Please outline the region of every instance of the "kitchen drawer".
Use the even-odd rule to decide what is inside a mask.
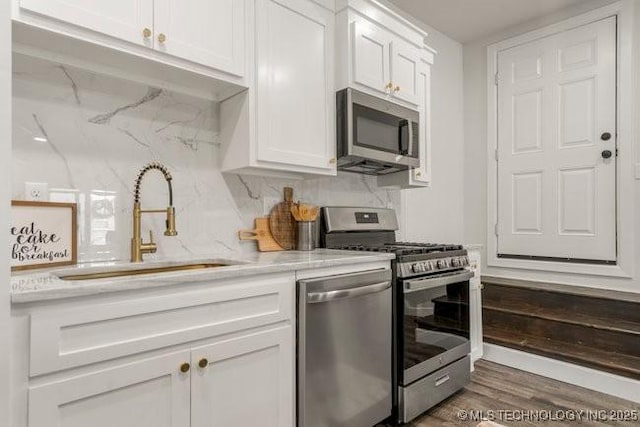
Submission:
[[[35,311],[31,314],[30,331],[30,375],[34,376],[174,345],[292,319],[294,286],[294,274],[283,274],[275,276],[256,277],[203,284],[195,290],[104,304],[83,305],[78,302],[78,307],[56,311],[41,312]]]
[[[417,381],[406,388],[399,388],[399,398],[403,400],[404,404],[399,405],[405,408],[404,414],[401,414],[404,422],[408,422],[417,416],[426,408],[432,407],[462,388],[468,384],[470,380],[470,355],[465,357]]]

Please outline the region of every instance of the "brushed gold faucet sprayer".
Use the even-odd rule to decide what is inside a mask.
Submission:
[[[150,230],[150,238],[149,242],[144,242],[141,236],[141,222],[142,214],[149,213],[166,213],[166,229],[164,233],[165,236],[177,236],[175,221],[175,209],[173,205],[173,200],[172,177],[167,168],[163,165],[157,162],[152,162],[142,168],[136,180],[135,185],[133,216],[133,236],[131,240],[131,262],[143,262],[142,256],[146,253],[155,253],[157,250],[157,246],[153,239],[153,235]],[[167,209],[141,209],[140,202],[140,196],[141,182],[146,173],[152,170],[157,170],[162,173],[168,185],[169,197],[169,203]]]

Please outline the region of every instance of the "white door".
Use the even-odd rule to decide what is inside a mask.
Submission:
[[[189,362],[190,351],[182,351],[72,377],[65,380],[56,381],[29,389],[29,408],[28,423],[29,427],[190,427],[190,372],[182,373],[180,369],[182,364]]]
[[[294,397],[294,353],[293,332],[291,326],[285,326],[240,337],[197,348],[192,350],[192,427],[256,426],[267,427],[289,427],[293,425]]]
[[[153,30],[153,10],[154,0],[111,0],[107,1],[95,0],[19,0],[20,8],[50,17],[131,42],[138,44],[151,46],[153,42],[150,33],[147,38],[143,33],[145,29]]]
[[[498,64],[498,256],[525,256],[598,261],[616,261],[616,18],[612,17],[499,52]]]
[[[392,86],[390,72],[390,49],[391,39],[388,33],[382,29],[369,22],[359,21],[353,21],[351,31],[352,37],[353,79],[354,83],[360,84],[384,94],[389,94]]]
[[[257,95],[257,120],[258,160],[326,170],[335,170],[335,97],[333,61],[334,53],[334,14],[309,0],[257,0],[256,5],[256,47],[258,80]]]
[[[391,90],[394,97],[411,103],[418,106],[421,95],[419,88],[419,73],[422,66],[421,56],[421,52],[417,49],[408,44],[396,39],[390,44],[391,70],[390,74],[392,86]]]
[[[245,0],[155,0],[154,7],[154,19],[155,45],[158,50],[207,66],[240,76],[244,75],[245,37]]]

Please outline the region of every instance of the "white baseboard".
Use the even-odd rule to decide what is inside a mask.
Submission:
[[[485,343],[483,359],[560,381],[618,397],[635,402],[640,404],[640,381],[584,367],[561,361],[491,344]]]

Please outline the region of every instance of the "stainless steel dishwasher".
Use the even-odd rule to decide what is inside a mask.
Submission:
[[[298,427],[370,427],[390,416],[392,408],[392,301],[391,270],[380,270],[298,281],[298,342],[297,353],[298,375],[297,411]]]

